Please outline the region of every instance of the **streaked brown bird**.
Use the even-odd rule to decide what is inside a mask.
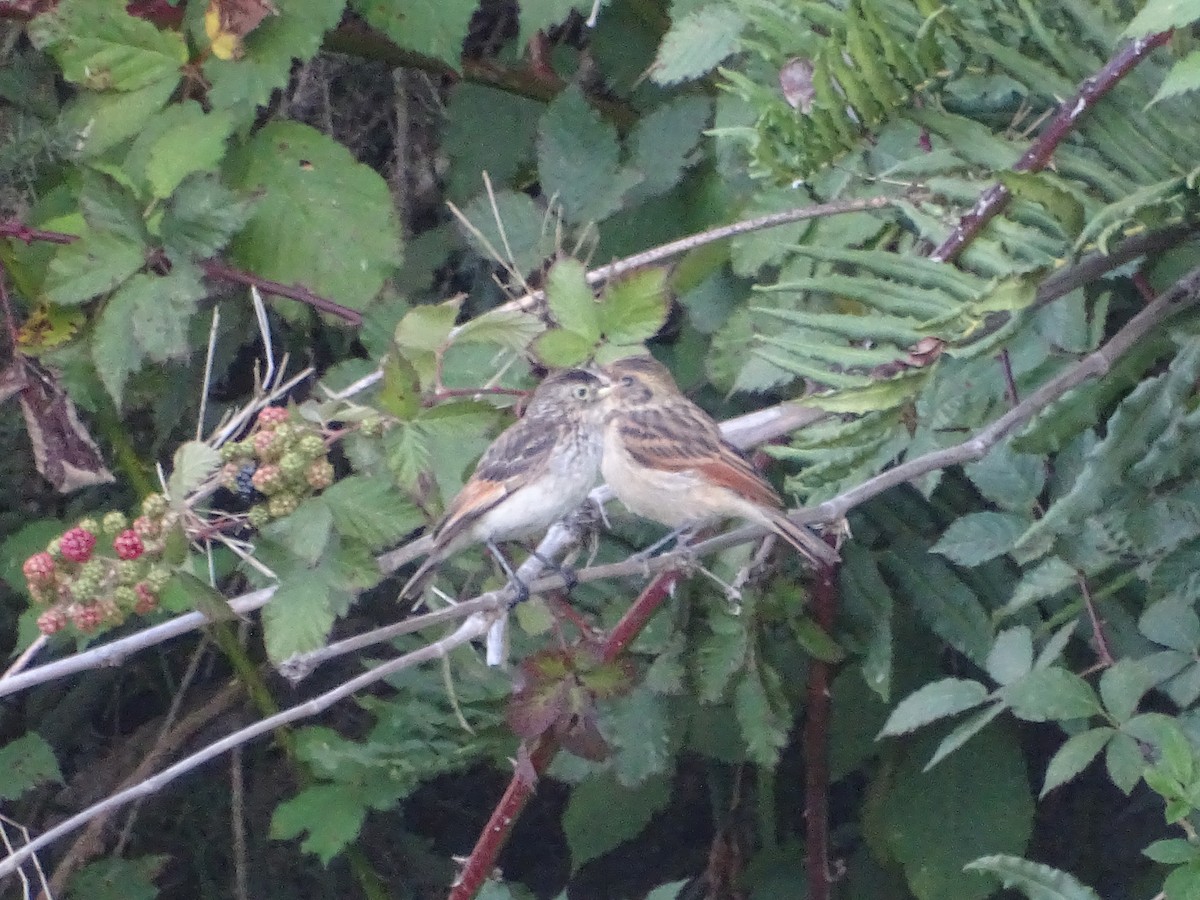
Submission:
[[[613,362],[602,370],[612,384],[602,388],[607,409],[601,474],[619,499],[634,513],[673,528],[697,526],[724,519],[739,518],[766,525],[807,558],[827,565],[837,560],[837,553],[805,528],[790,521],[784,514],[782,501],[772,487],[756,473],[740,452],[723,438],[716,421],[681,393],[668,369],[650,357],[631,357]]]
[[[547,376],[535,391],[522,418],[499,435],[482,456],[474,472],[432,531],[434,544],[428,556],[402,589],[401,598],[419,596],[441,563],[459,550],[479,542],[486,545],[524,597],[529,592],[517,579],[496,543],[526,537],[545,529],[581,505],[599,478],[604,407],[599,393],[606,380],[582,369],[569,369]]]

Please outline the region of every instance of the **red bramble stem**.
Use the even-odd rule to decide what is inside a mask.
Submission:
[[[493,872],[500,853],[511,834],[512,829],[534,790],[537,782],[523,774],[524,766],[519,766],[492,814],[448,896],[448,900],[469,900],[475,896]],[[610,663],[626,650],[659,607],[670,597],[675,587],[684,576],[682,570],[670,570],[659,574],[643,591],[608,635],[601,649],[601,658]],[[559,741],[548,732],[525,749],[532,772],[539,776],[548,768],[559,749]]]

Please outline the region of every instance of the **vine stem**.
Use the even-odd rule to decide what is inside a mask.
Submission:
[[[1170,40],[1172,31],[1165,31],[1143,37],[1125,44],[1098,72],[1084,80],[1073,97],[1061,104],[1055,116],[1012,168],[1016,172],[1038,173],[1049,164],[1056,149],[1075,127],[1080,118],[1088,112],[1131,71],[1155,49]],[[939,246],[928,257],[937,261],[951,261],[966,248],[992,219],[1003,211],[1011,200],[1011,192],[1004,184],[996,183],[980,195],[972,209],[965,214]]]
[[[208,277],[232,283],[256,287],[263,293],[294,300],[304,303],[320,311],[337,317],[356,327],[362,324],[362,314],[299,285],[286,285],[228,265],[218,260],[212,259],[198,263]],[[27,243],[42,242],[64,245],[73,243],[79,239],[77,235],[32,228],[18,221],[9,220],[0,223],[0,238],[9,238]]]

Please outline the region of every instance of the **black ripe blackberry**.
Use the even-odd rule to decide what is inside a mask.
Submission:
[[[252,478],[257,467],[255,463],[251,462],[246,462],[241,467],[236,477],[236,485],[238,495],[248,500],[255,495],[256,491],[252,482]]]

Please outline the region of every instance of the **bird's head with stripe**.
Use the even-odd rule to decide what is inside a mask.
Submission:
[[[650,356],[634,356],[615,361],[602,370],[603,375],[610,383],[600,390],[610,405],[615,408],[630,408],[656,404],[681,395],[672,375],[666,367]]]

